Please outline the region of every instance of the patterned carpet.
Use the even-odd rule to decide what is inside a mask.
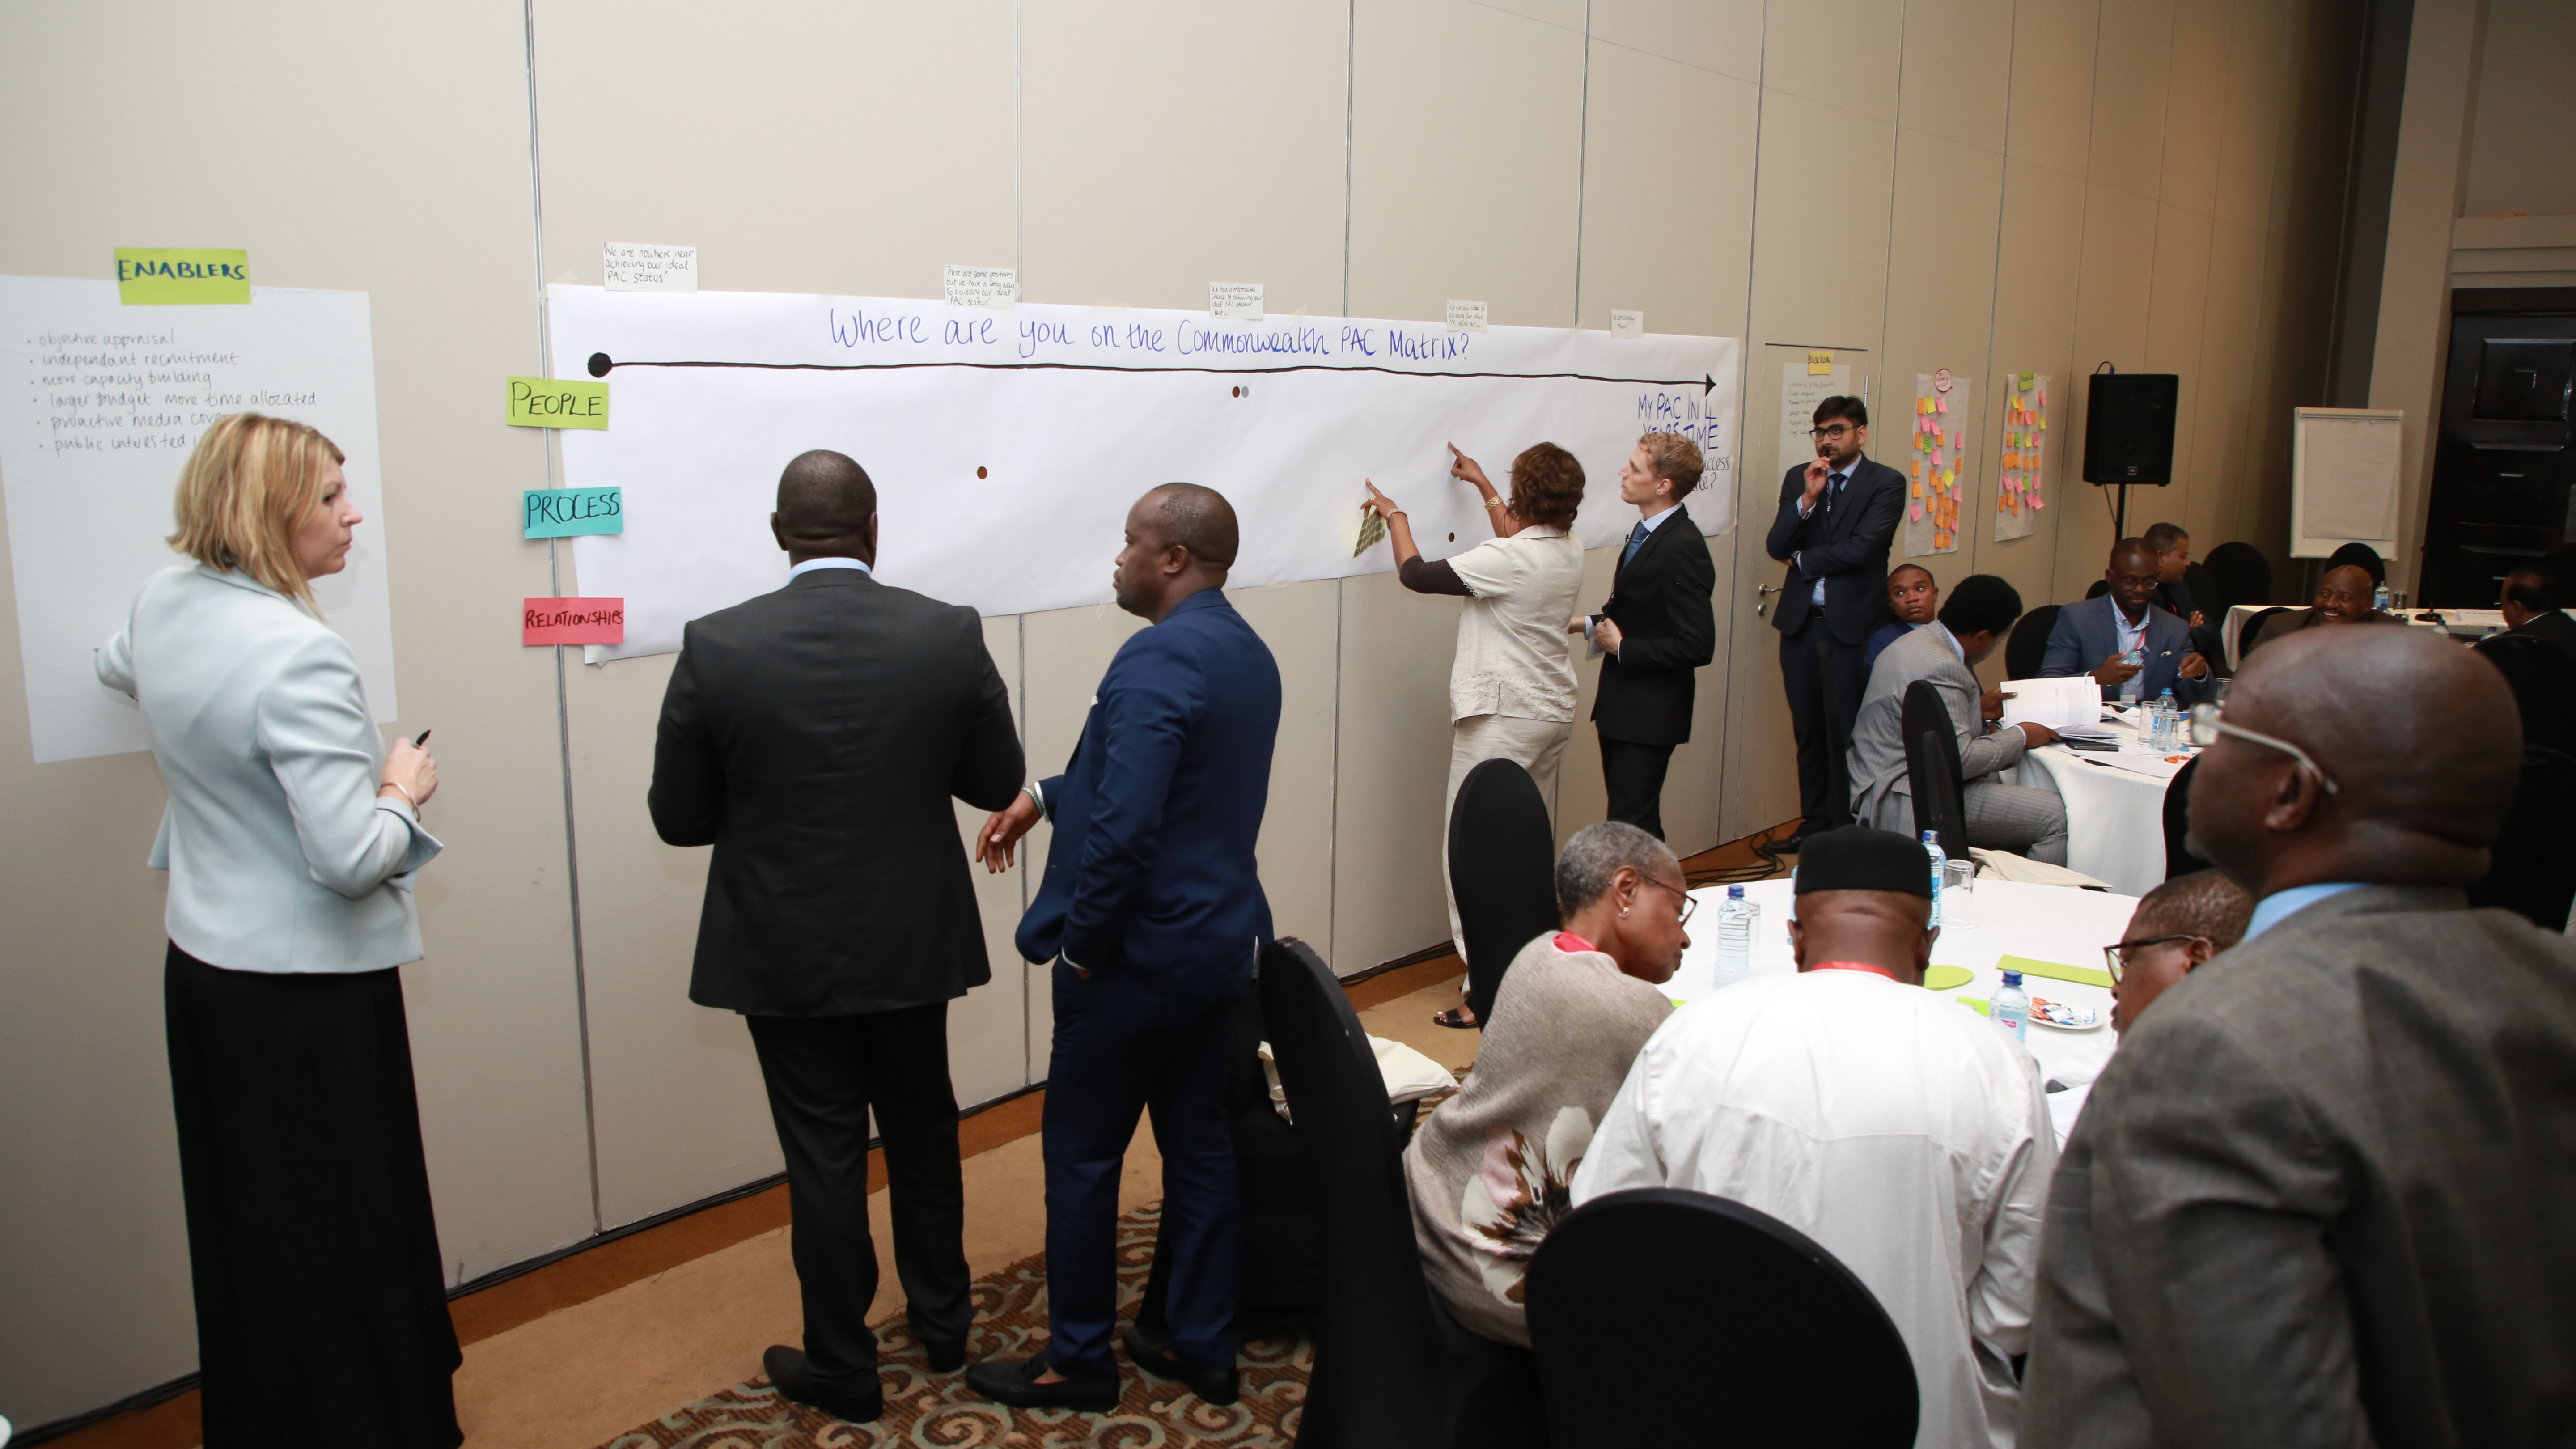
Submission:
[[[920,1446],[924,1449],[1050,1449],[1077,1445],[1132,1449],[1185,1445],[1239,1446],[1243,1449],[1287,1449],[1295,1437],[1311,1364],[1311,1343],[1303,1338],[1247,1339],[1241,1361],[1242,1399],[1233,1406],[1211,1407],[1174,1383],[1145,1376],[1121,1359],[1126,1394],[1114,1415],[1090,1415],[1061,1410],[1016,1412],[968,1394],[961,1374],[933,1376],[900,1317],[878,1331],[886,1414],[873,1424],[855,1425],[783,1399],[762,1378],[731,1388],[611,1439],[599,1449],[862,1449],[866,1446]],[[978,1280],[973,1290],[978,1315],[969,1359],[1027,1357],[1046,1336],[1044,1257],[1040,1253]],[[1122,1314],[1130,1317],[1143,1289],[1155,1240],[1160,1205],[1149,1204],[1120,1219],[1118,1245]]]

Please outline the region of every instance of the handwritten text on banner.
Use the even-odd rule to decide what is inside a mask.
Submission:
[[[246,305],[252,302],[245,249],[116,248],[115,257],[121,305],[188,305],[207,304]]]
[[[527,598],[523,607],[523,642],[524,646],[619,644],[624,640],[625,601],[621,598]]]
[[[621,533],[624,525],[621,491],[618,487],[526,489],[523,501],[524,538],[533,539]]]
[[[506,422],[513,426],[606,431],[609,425],[609,385],[605,382],[514,377],[507,378]]]

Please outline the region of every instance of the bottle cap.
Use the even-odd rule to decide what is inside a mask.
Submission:
[[[1742,900],[1744,896],[1744,887],[1740,885],[1729,885],[1728,890],[1728,899],[1733,900]]]
[[[2018,987],[2024,983],[2021,971],[2007,969],[2002,972],[2003,985]]]

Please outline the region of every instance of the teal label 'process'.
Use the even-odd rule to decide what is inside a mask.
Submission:
[[[616,487],[525,490],[523,510],[524,537],[534,539],[623,533],[621,489]]]

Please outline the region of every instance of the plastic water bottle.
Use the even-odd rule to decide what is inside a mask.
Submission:
[[[1759,904],[1747,901],[1741,884],[1727,887],[1727,897],[1718,904],[1717,923],[1717,959],[1714,972],[1714,985],[1724,987],[1746,979],[1750,972],[1750,955],[1759,917]]]
[[[1940,926],[1942,918],[1943,885],[1946,861],[1946,856],[1936,831],[1925,830],[1920,835],[1929,857],[1931,900],[1929,927],[1936,928]]]
[[[2384,614],[2390,610],[2390,591],[2386,583],[2382,582],[2375,585],[2373,597],[2373,609]]]
[[[2146,662],[2145,652],[2142,644],[2124,653],[2122,657],[2124,662],[2134,667],[2138,672],[2131,675],[2120,687],[2120,696],[2123,701],[2135,701],[2141,696],[2143,685],[2143,674]]]
[[[2022,974],[2016,970],[2006,970],[2002,973],[2003,985],[1992,994],[1989,1003],[1989,1020],[2013,1032],[2017,1040],[2026,1043],[2028,1018],[2030,1009],[2029,998],[2022,985]]]
[[[2176,726],[2179,716],[2178,705],[2169,686],[2162,691],[2153,708],[2151,739],[2152,748],[2158,752],[2170,752],[2178,747]]]

